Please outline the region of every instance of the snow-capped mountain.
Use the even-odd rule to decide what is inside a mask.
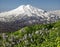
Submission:
[[[34,15],[44,17],[42,16],[44,12],[44,10],[33,7],[29,5],[24,6],[26,5],[22,5],[17,8],[13,10],[7,12],[1,13],[0,14],[0,19],[1,17],[4,22],[6,17],[7,20],[7,18],[10,19],[10,17],[12,22],[13,20],[11,19],[16,19],[17,16],[19,19],[25,17],[36,16]],[[22,16],[21,17],[21,15],[22,15]]]
[[[22,5],[15,9],[7,12],[0,13],[0,18],[1,20],[0,21],[4,21],[4,22],[10,22],[10,21],[14,21],[22,18],[32,17],[33,15],[34,17],[40,17],[44,19],[46,19],[47,18],[47,20],[50,20],[49,18],[50,18],[51,15],[54,15],[55,18],[55,15],[59,16],[60,17],[60,10],[57,10],[57,11],[50,11],[50,12],[45,12],[44,10],[33,7],[31,5]],[[53,17],[53,16],[52,17]]]
[[[60,20],[60,10],[56,10],[54,11],[50,11],[46,13],[48,15],[45,15],[49,17],[48,18],[47,20],[51,22],[57,22],[55,21]]]
[[[54,11],[50,11],[48,12],[38,8],[34,7],[30,5],[22,5],[17,8],[10,11],[0,13],[0,31],[16,31],[16,30],[21,28],[25,26],[36,24],[39,24],[44,23],[42,24],[58,21],[56,20],[60,20],[60,10]]]

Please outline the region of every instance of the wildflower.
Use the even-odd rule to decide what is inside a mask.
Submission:
[[[35,34],[38,34],[39,32],[40,31],[36,31]]]
[[[23,38],[24,41],[27,37],[27,34],[25,34]]]
[[[31,38],[33,36],[30,34],[27,35]]]

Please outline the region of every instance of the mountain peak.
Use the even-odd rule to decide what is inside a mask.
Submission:
[[[20,8],[27,7],[31,7],[31,5],[22,5],[17,8]]]
[[[30,5],[22,5],[17,8],[13,10],[9,11],[2,15],[6,15],[4,14],[8,15],[6,14],[10,15],[16,15],[17,16],[21,14],[24,15],[22,14],[26,15],[31,16],[34,14],[39,16],[43,14],[44,10],[40,9],[37,8]],[[10,13],[11,14],[9,14],[9,13]]]
[[[57,15],[60,17],[60,11],[55,11],[57,12],[53,11],[55,12],[45,12],[44,10],[34,7],[30,5],[22,5],[17,8],[7,12],[0,13],[0,17],[2,17],[3,21],[7,21],[5,20],[7,19],[11,19],[10,21],[12,21],[12,19],[13,19],[17,19],[14,17],[18,17],[17,20],[19,17],[19,20],[22,16],[22,18],[31,17],[38,17],[45,18],[49,19],[50,17],[50,15],[55,14],[54,16]],[[8,22],[9,20],[7,20]],[[13,21],[14,21],[15,20],[13,20]]]
[[[17,8],[15,9],[22,9],[27,8],[25,9],[30,8],[33,6],[29,5],[22,5]]]
[[[24,9],[28,9],[32,7],[31,5],[22,5],[13,10],[14,11],[20,11],[20,10],[24,11]]]
[[[17,8],[11,11],[16,14],[16,13],[19,14],[17,13],[22,14],[24,13],[30,15],[32,13],[36,14],[41,13],[45,12],[43,11],[45,10],[39,9],[30,5],[22,5]]]
[[[33,7],[30,5],[26,5],[26,7]]]

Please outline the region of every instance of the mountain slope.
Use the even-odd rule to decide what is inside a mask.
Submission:
[[[0,47],[5,47],[3,46],[8,47],[60,47],[60,21],[58,21],[58,22],[50,24],[48,24],[42,25],[44,24],[30,26],[24,28],[15,32],[5,33],[0,33]],[[4,42],[3,43],[3,41],[4,41]]]
[[[54,17],[59,16],[60,18],[60,10],[55,11],[45,12],[44,10],[33,7],[30,5],[22,5],[17,8],[13,10],[7,12],[1,13],[0,14],[0,19],[3,19],[2,20],[3,21],[8,22],[13,21],[26,17],[32,17],[30,16],[38,17],[38,16],[47,20],[49,20],[50,16],[53,15],[54,15]],[[8,19],[7,21],[5,20]],[[56,15],[57,16],[55,16],[55,15]],[[0,20],[0,21],[1,21],[1,20]]]
[[[29,17],[29,16],[33,16],[35,14],[37,16],[41,16],[42,17],[44,10],[33,7],[29,5],[24,6],[26,5],[22,5],[17,8],[13,10],[7,12],[1,13],[0,14],[0,19],[1,17],[5,18],[14,18],[14,20],[16,16],[17,17],[22,18],[18,16],[22,15],[22,17],[26,15]],[[3,16],[1,16],[1,15],[2,15]],[[12,19],[12,21],[13,21],[13,20]]]
[[[58,20],[60,20],[60,10],[55,12],[56,11],[53,11],[47,12],[41,9],[39,9],[30,5],[22,5],[17,8],[13,10],[6,12],[0,13],[0,31],[15,31],[26,26],[37,24],[44,24],[48,23],[55,22]]]

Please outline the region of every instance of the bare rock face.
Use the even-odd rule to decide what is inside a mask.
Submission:
[[[27,6],[23,5],[13,10],[6,12],[0,13],[0,32],[13,32],[18,30],[26,26],[28,26],[36,24],[44,24],[57,21],[58,20],[60,20],[60,15],[57,15],[57,12],[53,13],[44,11],[44,10],[33,7],[29,5],[25,5]],[[59,12],[60,14],[60,11],[58,11]]]

